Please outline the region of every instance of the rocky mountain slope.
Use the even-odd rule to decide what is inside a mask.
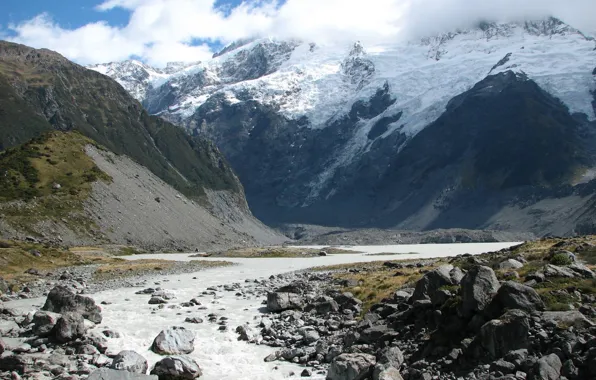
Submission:
[[[167,78],[141,81],[127,71],[128,63],[112,67],[114,77],[153,113],[184,127],[194,135],[210,136],[228,159],[244,185],[251,210],[268,223],[304,223],[355,227],[368,226],[410,229],[457,228],[486,228],[547,234],[570,234],[590,228],[591,184],[594,162],[595,79],[596,45],[594,39],[552,17],[545,20],[513,24],[481,23],[477,28],[455,31],[417,41],[369,46],[357,43],[350,47],[297,41],[257,40],[242,41],[227,48],[211,60],[170,73]],[[106,72],[102,64],[93,69]],[[136,90],[141,85],[145,95]]]
[[[0,41],[0,149],[7,149],[0,158],[2,162],[2,234],[9,237],[33,234],[54,240],[58,234],[65,243],[127,242],[154,248],[219,248],[234,245],[278,242],[282,239],[252,217],[247,207],[242,186],[226,161],[214,145],[200,137],[191,137],[179,128],[158,118],[149,116],[139,103],[110,78],[72,63],[56,53]],[[96,144],[102,150],[87,150],[93,159],[84,154],[85,146]],[[51,130],[80,132],[63,135],[46,135]]]

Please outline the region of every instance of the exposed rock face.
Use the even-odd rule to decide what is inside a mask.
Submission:
[[[195,334],[183,327],[171,327],[171,328],[161,331],[155,339],[151,347],[154,352],[164,355],[172,355],[187,354],[194,351],[194,346]]]
[[[510,310],[498,319],[491,320],[481,327],[479,336],[482,347],[494,358],[498,358],[503,356],[513,350],[529,347],[529,316],[521,310]]]
[[[148,364],[146,359],[135,351],[126,350],[120,352],[114,357],[110,368],[117,370],[126,371],[135,373],[146,374],[148,368]]]
[[[341,354],[335,358],[331,364],[327,376],[327,380],[362,380],[369,377],[376,362],[375,356],[364,354]]]
[[[33,330],[34,334],[38,335],[43,337],[49,335],[56,324],[60,317],[60,314],[55,313],[47,311],[42,311],[40,310],[35,313],[33,317],[33,322],[34,326]]]
[[[61,314],[66,313],[78,313],[84,318],[96,323],[101,323],[102,318],[101,313],[101,308],[95,304],[94,300],[86,296],[76,295],[68,290],[66,287],[58,286],[51,290],[42,309],[43,310]]]
[[[439,292],[440,288],[458,284],[461,279],[459,268],[455,268],[451,265],[444,265],[424,275],[422,279],[417,282],[414,292],[410,300],[413,302],[423,300],[429,300],[434,303],[436,303],[440,300]]]
[[[556,380],[560,379],[560,376],[562,365],[560,358],[555,354],[550,354],[539,359],[534,367],[532,375],[530,378],[534,380]]]
[[[57,322],[53,329],[54,337],[58,342],[63,343],[69,342],[84,336],[86,330],[85,326],[84,319],[80,314],[70,312],[63,314]]]
[[[483,266],[478,266],[471,269],[463,278],[461,282],[462,305],[461,310],[463,316],[469,317],[475,313],[483,311],[492,300],[499,289],[499,282],[494,272],[491,268]]]
[[[106,368],[102,368],[95,371],[89,375],[88,380],[158,380],[158,376],[149,375],[134,373],[126,371],[115,370]]]
[[[268,294],[267,299],[267,307],[269,311],[274,312],[280,312],[286,310],[297,309],[301,309],[303,306],[303,301],[302,297],[294,293],[289,293],[273,292]]]
[[[499,305],[494,308],[499,310],[508,309],[517,309],[522,310],[528,313],[531,313],[535,311],[541,311],[545,309],[544,303],[536,291],[531,287],[512,281],[507,281],[500,287],[494,302]]]
[[[151,375],[157,375],[160,380],[191,380],[200,377],[202,373],[198,364],[192,359],[186,356],[173,356],[171,357],[165,358],[158,362],[151,371]]]

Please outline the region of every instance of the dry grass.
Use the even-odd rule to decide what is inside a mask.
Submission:
[[[358,284],[355,286],[347,286],[340,290],[353,293],[355,297],[363,301],[363,313],[366,313],[372,305],[380,302],[386,298],[390,298],[395,291],[402,288],[412,286],[421,278],[424,272],[431,270],[444,263],[436,263],[431,266],[427,266],[423,268],[404,268],[400,269],[390,268],[383,265],[384,261],[373,262],[357,264],[344,264],[312,268],[313,271],[335,271],[334,277],[339,280],[349,280]],[[394,261],[407,265],[408,261]],[[350,269],[357,269],[358,273],[349,272]]]
[[[99,279],[107,279],[113,277],[125,277],[149,274],[166,270],[171,269],[175,266],[181,264],[178,262],[163,260],[151,259],[128,261],[119,258],[118,261],[99,267],[94,274],[94,278]],[[204,261],[194,260],[189,262],[184,263],[185,267],[190,267],[194,270],[198,271],[204,269],[232,265],[233,263],[222,261]]]

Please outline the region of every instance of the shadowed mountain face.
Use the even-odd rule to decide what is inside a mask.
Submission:
[[[328,158],[340,155],[362,120],[375,120],[366,137],[372,140],[386,132],[386,124],[399,121],[400,113],[388,117],[377,117],[393,103],[387,87],[381,89],[367,102],[357,102],[347,115],[322,129],[303,128],[299,121],[288,120],[271,109],[256,102],[227,103],[224,97],[210,99],[193,117],[199,132],[212,136],[239,173],[246,189],[249,202],[256,215],[271,223],[297,222],[349,226],[373,226],[421,229],[461,227],[468,228],[517,228],[514,218],[524,219],[523,229],[538,233],[550,232],[556,220],[539,222],[543,213],[556,214],[556,210],[535,211],[528,207],[546,199],[555,199],[556,208],[566,203],[568,198],[580,193],[586,202],[586,184],[581,184],[583,176],[594,164],[594,126],[581,114],[571,115],[566,106],[525,76],[508,71],[488,77],[450,101],[442,115],[414,137],[408,138],[398,130],[384,138],[375,140],[370,149],[350,164],[339,168],[319,191],[327,197],[313,197],[313,178],[322,176],[335,163]],[[572,232],[576,221],[562,218],[555,229],[559,234]],[[501,216],[503,209],[516,208],[511,215]],[[572,209],[585,203],[569,204]]]
[[[242,188],[232,171],[215,146],[202,138],[188,136],[184,131],[157,117],[149,116],[139,103],[135,100],[116,82],[105,76],[75,64],[56,53],[44,49],[39,50],[7,42],[0,42],[0,149],[5,149],[28,140],[44,131],[53,129],[65,131],[76,130],[118,154],[125,154],[146,167],[172,186],[189,196],[203,196],[205,190],[229,190],[242,196]]]

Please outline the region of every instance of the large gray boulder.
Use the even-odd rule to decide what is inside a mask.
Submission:
[[[429,300],[434,304],[438,304],[443,298],[439,296],[439,289],[445,286],[457,285],[461,279],[461,270],[451,265],[443,265],[434,270],[427,273],[416,283],[415,289],[409,301],[413,303],[414,302],[424,300]]]
[[[55,340],[61,343],[66,343],[83,337],[86,331],[84,317],[77,313],[64,313],[61,317],[57,322],[53,329],[53,333]]]
[[[482,347],[489,353],[492,358],[501,358],[510,351],[528,347],[529,343],[529,335],[530,327],[528,314],[520,310],[510,310],[497,319],[492,320],[483,325],[480,330],[478,338]]]
[[[50,335],[50,334],[57,322],[62,315],[55,313],[47,311],[39,310],[34,314],[32,322],[33,322],[33,333],[38,336],[43,337]]]
[[[547,322],[563,327],[568,327],[573,326],[576,328],[588,328],[594,326],[595,324],[580,312],[576,310],[570,311],[551,311],[543,312],[541,316],[543,321]]]
[[[572,271],[565,267],[550,264],[546,264],[542,271],[545,277],[550,278],[575,278],[576,274]]]
[[[330,366],[326,379],[329,380],[362,380],[370,376],[374,366],[376,364],[376,360],[374,356],[366,354],[346,354],[344,353],[334,358]]]
[[[583,277],[587,279],[591,279],[596,278],[596,274],[590,269],[586,266],[582,264],[578,263],[570,264],[567,268],[579,276],[579,277]]]
[[[141,374],[125,371],[110,369],[106,368],[102,368],[93,372],[89,375],[88,380],[158,380],[157,376]]]
[[[267,309],[272,312],[279,312],[287,310],[293,310],[300,309],[304,306],[304,302],[303,298],[299,295],[294,293],[282,292],[272,292],[267,295]]]
[[[390,366],[386,367],[382,365],[377,364],[374,368],[373,373],[372,380],[404,380],[400,373],[396,368]]]
[[[478,312],[482,311],[488,306],[499,289],[499,282],[494,272],[491,268],[484,266],[476,266],[469,270],[463,278],[461,282],[461,294],[462,298],[461,311],[462,316],[469,317]]]
[[[144,374],[148,371],[148,363],[146,359],[135,351],[125,350],[120,352],[114,357],[112,362],[110,368],[117,370],[125,371]]]
[[[186,356],[173,356],[171,357],[167,357],[156,363],[151,372],[152,375],[157,375],[160,380],[191,380],[200,377],[202,373],[198,364],[192,359]]]
[[[531,380],[556,380],[560,379],[560,375],[562,366],[562,363],[559,357],[555,354],[551,354],[542,357],[537,361],[529,378]]]
[[[498,269],[504,270],[517,269],[521,268],[525,265],[524,264],[517,260],[513,259],[508,259],[504,261],[500,263],[499,262]]]
[[[84,318],[97,324],[101,323],[102,319],[100,307],[96,305],[94,300],[88,297],[80,295],[76,295],[63,286],[57,286],[51,290],[42,309],[43,310],[61,314],[68,313],[76,313],[82,315]]]
[[[531,287],[512,281],[508,281],[501,285],[494,302],[498,303],[498,307],[494,308],[499,310],[508,309],[519,309],[529,313],[536,311],[541,311],[545,309],[545,305],[544,303],[536,291]]]
[[[162,355],[172,355],[187,354],[194,351],[194,346],[195,334],[183,327],[172,327],[165,330],[161,331],[155,339],[151,347],[151,350]]]

